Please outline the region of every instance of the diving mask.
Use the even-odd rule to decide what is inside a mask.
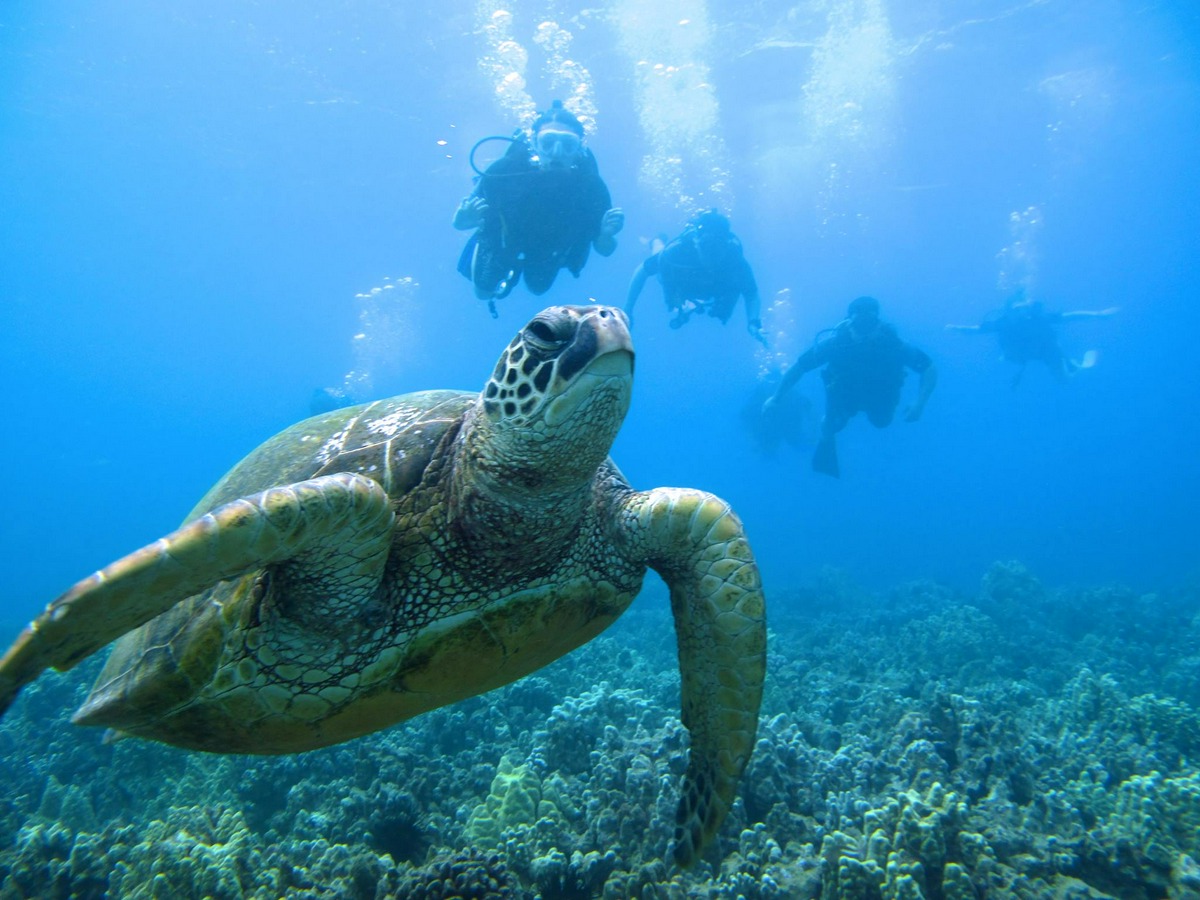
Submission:
[[[565,162],[571,160],[580,152],[582,144],[581,138],[571,130],[559,129],[551,126],[542,128],[537,134],[535,143],[538,155],[543,161],[561,161]]]

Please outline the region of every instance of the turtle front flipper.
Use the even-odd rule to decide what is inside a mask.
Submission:
[[[691,864],[716,833],[735,798],[738,782],[753,750],[766,666],[765,606],[760,576],[740,521],[726,502],[706,492],[686,489],[664,488],[629,495],[623,504],[621,536],[632,559],[653,567],[669,586],[678,644],[682,685],[682,720],[690,734],[689,756],[677,818],[674,855],[680,865]]]
[[[0,661],[0,716],[11,704],[21,689],[49,666],[65,672],[118,637],[142,625],[183,600],[219,582],[274,564],[295,561],[280,572],[292,584],[307,572],[310,591],[291,591],[290,607],[318,594],[343,601],[371,596],[379,583],[390,546],[394,514],[384,489],[367,477],[343,473],[273,488],[228,503],[188,523],[171,534],[115,562],[76,585],[53,602],[22,633]]]

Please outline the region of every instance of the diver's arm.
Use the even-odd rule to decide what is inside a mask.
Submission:
[[[796,362],[785,372],[774,394],[767,398],[762,408],[763,414],[769,414],[775,406],[779,399],[793,387],[805,373],[819,366],[822,362],[811,348],[798,358]]]
[[[615,207],[606,211],[601,222],[598,234],[593,241],[593,246],[597,253],[603,256],[610,256],[617,248],[616,234],[620,232],[624,224],[624,212],[619,208]]]
[[[1112,316],[1119,311],[1119,307],[1110,307],[1102,310],[1082,310],[1066,312],[1060,314],[1061,320],[1077,319],[1084,318],[1100,318]]]
[[[766,346],[767,340],[762,330],[761,313],[761,301],[756,287],[746,291],[744,295],[745,310],[747,321],[747,329],[751,336]]]
[[[632,327],[634,306],[641,292],[648,277],[645,263],[641,263],[636,269],[630,283],[627,295],[627,299],[624,309]]]
[[[906,421],[914,422],[919,419],[930,396],[936,386],[938,374],[935,365],[931,363],[920,373],[917,399],[909,409],[906,415]]]
[[[808,363],[810,354],[806,352],[800,356],[794,364],[786,371],[779,384],[774,395],[775,398],[781,397],[791,389],[805,373],[816,367]]]
[[[739,269],[738,280],[744,300],[748,333],[767,347],[767,340],[762,331],[761,312],[761,302],[757,283],[752,269],[744,257],[738,254],[737,263]],[[736,247],[740,248],[740,243],[735,243]]]

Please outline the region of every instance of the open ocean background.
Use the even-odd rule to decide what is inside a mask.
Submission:
[[[440,853],[495,846],[521,889],[549,897],[1200,896],[1187,861],[1200,854],[1200,465],[1200,311],[1200,6],[1183,0],[923,0],[479,2],[6,2],[0,9],[0,332],[7,512],[0,520],[1,619],[9,636],[79,578],[171,530],[214,481],[262,440],[307,415],[314,388],[351,386],[362,400],[428,388],[480,389],[511,336],[545,304],[624,301],[629,279],[656,233],[676,234],[697,206],[725,208],[759,280],[770,353],[747,336],[741,304],[727,327],[706,318],[671,331],[656,283],[637,303],[635,401],[612,455],[635,488],[690,485],[723,495],[744,520],[763,574],[774,635],[763,740],[722,843],[697,874],[648,871],[670,829],[623,832],[597,810],[674,808],[677,693],[664,591],[654,580],[623,623],[579,656],[502,692],[340,749],[278,762],[219,760],[128,742],[110,745],[65,723],[87,677],[46,677],[1,724],[0,896],[441,896],[402,878]],[[618,250],[536,298],[518,286],[493,320],[454,267],[466,236],[448,223],[472,183],[467,153],[481,136],[511,134],[525,112],[574,95],[595,112],[589,144],[626,223]],[[840,435],[841,479],[811,473],[807,448],[761,454],[740,413],[859,294],[873,294],[902,335],[932,356],[941,379],[921,421],[877,431],[859,417]],[[1062,384],[1033,364],[1016,390],[992,338],[946,332],[945,323],[976,323],[1019,287],[1054,310],[1121,308],[1115,317],[1062,325],[1068,355],[1098,350],[1099,365]],[[965,810],[938,819],[944,846],[910,888],[840,877],[842,858],[872,859],[829,835],[870,835],[861,815],[917,790],[929,809],[948,809],[932,785],[957,790]],[[469,815],[500,782],[501,756],[563,792],[562,832],[515,820],[489,844]],[[1170,838],[1121,831],[1134,794],[1175,823]],[[614,853],[557,881],[535,860]],[[839,779],[837,759],[871,759],[888,777]],[[901,761],[919,740],[938,748],[944,774]],[[537,739],[565,720],[589,723],[570,748]],[[991,827],[1019,807],[1028,842],[1000,840]],[[585,780],[609,763],[621,776],[607,795]],[[821,411],[820,377],[810,373],[797,389]],[[305,878],[256,876],[326,859]],[[995,866],[981,864],[967,833],[986,836]],[[618,752],[606,723],[645,745]],[[1099,749],[1106,735],[1122,734],[1120,754]],[[1158,776],[1174,807],[1143,781]]]

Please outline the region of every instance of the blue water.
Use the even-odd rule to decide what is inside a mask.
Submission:
[[[1200,328],[1200,9],[1193,0],[808,0],[642,0],[433,2],[6,2],[0,6],[0,345],[5,481],[0,529],[0,649],[51,599],[96,569],[172,530],[223,473],[264,439],[308,415],[314,388],[343,388],[362,400],[429,388],[481,389],[511,335],[548,303],[623,303],[630,278],[657,233],[676,233],[697,206],[726,209],[759,279],[769,351],[748,336],[740,307],[728,325],[701,318],[673,331],[654,283],[637,304],[635,400],[612,454],[632,485],[702,487],[729,499],[744,521],[764,577],[771,635],[759,738],[735,805],[701,867],[666,871],[685,744],[667,594],[658,579],[613,630],[529,678],[331,749],[267,759],[194,753],[70,726],[102,655],[65,675],[43,674],[0,721],[0,897],[397,897],[443,878],[436,861],[491,847],[533,896],[875,897],[880,890],[848,881],[868,861],[890,897],[915,870],[927,896],[1191,897],[1200,887],[1199,687],[1200,395],[1194,349]],[[481,136],[507,135],[558,96],[589,117],[589,143],[626,222],[617,250],[537,299],[519,286],[492,318],[454,267],[465,238],[449,221],[473,182],[468,153]],[[921,420],[877,430],[859,417],[840,435],[841,479],[812,472],[808,446],[761,454],[741,415],[859,294],[879,297],[885,318],[933,359],[941,378]],[[1070,357],[1096,350],[1099,364],[1063,384],[1032,364],[1017,387],[991,336],[947,332],[947,323],[976,324],[1017,290],[1060,311],[1120,307],[1115,317],[1064,323],[1060,339]],[[546,789],[535,818],[512,814],[499,844],[472,825],[503,790],[506,764]],[[813,372],[795,390],[820,415],[821,381]],[[894,833],[890,858],[880,856],[879,823]],[[916,815],[924,839],[904,844]]]
[[[464,4],[153,2],[38,4],[15,0],[0,10],[0,306],[6,485],[0,544],[6,575],[2,619],[23,621],[78,578],[172,528],[213,481],[261,440],[305,415],[313,388],[339,384],[360,361],[354,335],[371,331],[374,395],[434,387],[480,388],[509,337],[546,303],[620,302],[651,235],[677,231],[698,201],[726,207],[756,271],[764,300],[776,357],[765,358],[745,332],[740,308],[727,328],[705,319],[673,332],[653,283],[638,303],[636,399],[613,454],[634,486],[696,485],[726,496],[745,520],[770,594],[836,566],[870,587],[924,576],[971,588],[994,559],[1019,559],[1047,583],[1170,587],[1196,573],[1199,425],[1195,361],[1200,195],[1195,156],[1200,137],[1199,16],[1193,3],[1031,2],[752,4],[632,0],[596,7],[522,1],[512,8],[511,38],[528,53],[526,99],[539,108],[567,92],[533,34],[549,18],[569,34],[597,126],[589,141],[627,224],[612,258],[593,257],[578,282],[564,274],[544,299],[517,289],[493,321],[453,267],[464,236],[448,225],[455,204],[472,186],[466,151],[479,136],[511,133],[520,119],[497,95],[480,10]],[[737,416],[765,372],[777,371],[863,292],[880,298],[885,318],[933,357],[942,378],[921,422],[877,431],[858,419],[841,435],[842,479],[812,474],[805,451],[759,456]],[[1064,325],[1067,352],[1100,351],[1099,366],[1062,385],[1032,366],[1017,391],[989,338],[944,332],[946,322],[977,322],[1018,285],[1056,309],[1121,308],[1116,318]],[[651,26],[674,38],[650,40],[649,49],[709,86],[663,93],[643,76]],[[666,148],[685,156],[680,185],[656,182],[643,161]],[[376,294],[376,320],[361,319],[370,291],[408,278],[417,284]],[[820,408],[819,378],[812,373],[798,387]],[[720,178],[694,162],[707,153],[725,168]]]

